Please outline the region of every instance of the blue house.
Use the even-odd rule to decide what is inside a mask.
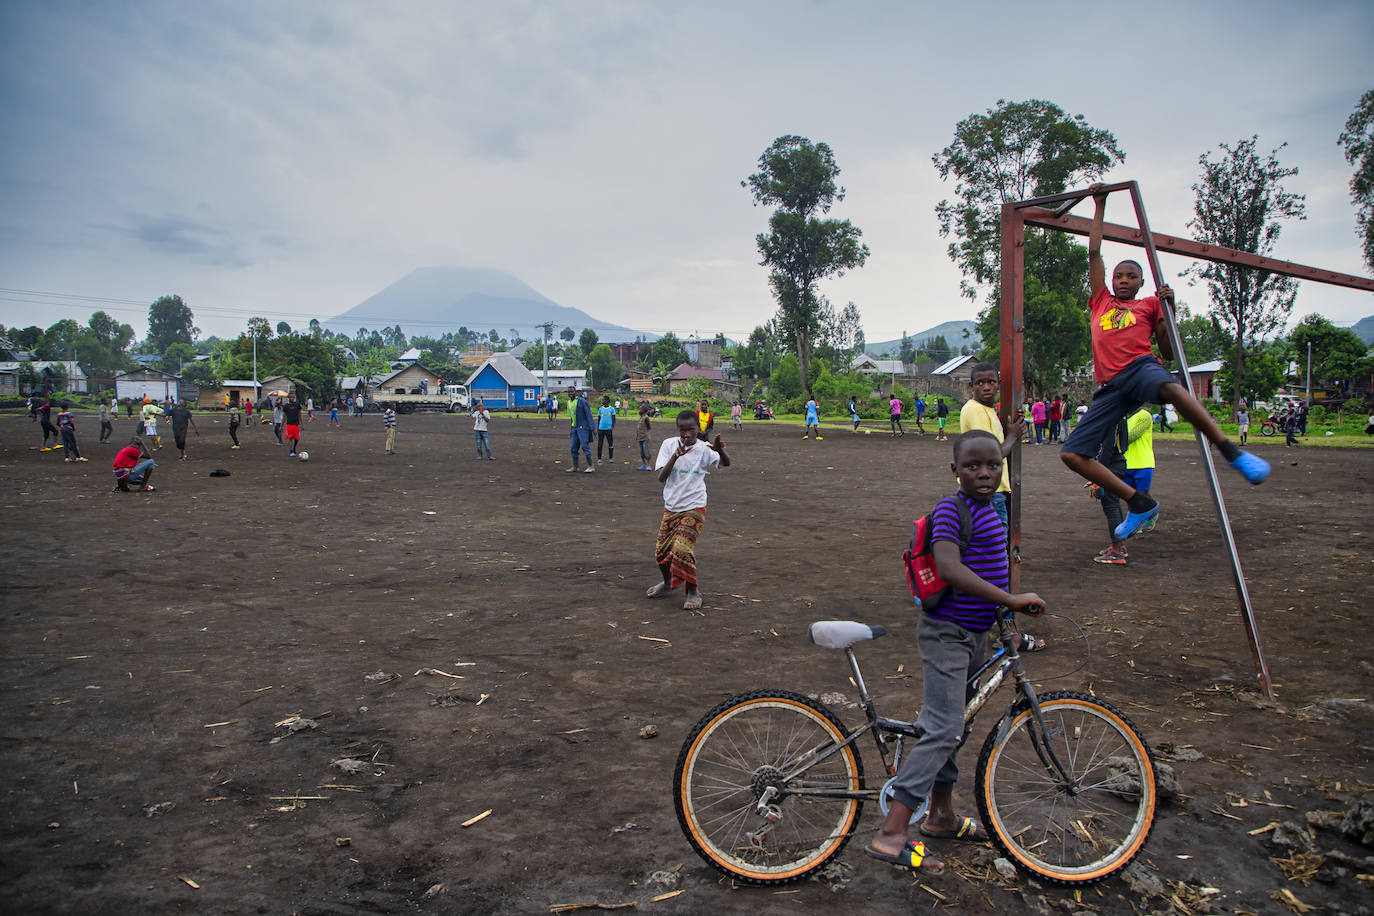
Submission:
[[[536,410],[542,393],[541,381],[515,357],[505,352],[492,354],[468,380],[467,385],[472,402],[480,398],[489,409],[521,409]]]

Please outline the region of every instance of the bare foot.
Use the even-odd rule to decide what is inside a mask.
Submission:
[[[702,604],[702,598],[699,592],[691,592],[687,597],[683,607],[687,610],[695,610],[701,608]]]
[[[667,583],[659,582],[649,588],[646,592],[646,596],[650,598],[660,598],[666,596],[671,590]]]

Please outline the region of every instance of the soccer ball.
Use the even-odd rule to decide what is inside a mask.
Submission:
[[[309,452],[301,451],[298,456],[300,461],[309,461]]]

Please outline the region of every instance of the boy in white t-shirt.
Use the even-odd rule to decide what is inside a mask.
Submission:
[[[696,411],[684,410],[677,415],[678,437],[665,440],[660,447],[655,465],[662,483],[665,509],[657,536],[655,558],[663,580],[649,588],[646,593],[649,598],[665,597],[681,582],[686,586],[684,609],[693,610],[701,607],[694,548],[705,519],[707,498],[706,479],[712,468],[729,466],[731,462],[721,436],[717,434],[712,441],[698,440],[699,423]]]

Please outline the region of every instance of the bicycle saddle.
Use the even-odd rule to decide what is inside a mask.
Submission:
[[[853,621],[830,621],[814,621],[809,628],[809,638],[812,643],[824,648],[847,649],[862,641],[878,638],[887,634],[886,629],[879,625],[869,625]]]

